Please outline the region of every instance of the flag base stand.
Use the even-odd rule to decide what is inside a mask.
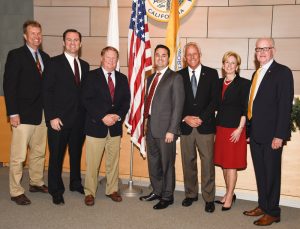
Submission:
[[[134,186],[133,187],[133,182],[134,181],[130,180],[128,182],[128,187],[120,192],[122,192],[122,196],[123,195],[127,197],[135,197],[140,195],[141,193],[142,195],[142,189],[138,188]]]

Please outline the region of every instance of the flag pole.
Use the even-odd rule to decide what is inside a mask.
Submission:
[[[135,187],[134,187],[132,178],[133,174],[133,156],[134,146],[132,140],[131,142],[131,146],[130,163],[130,175],[128,183],[128,187],[126,189],[122,190],[122,194],[125,196],[130,197],[135,197],[141,194],[142,193],[142,189]]]

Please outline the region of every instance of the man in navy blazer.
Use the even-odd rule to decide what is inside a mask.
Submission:
[[[84,193],[81,181],[80,165],[81,161],[82,147],[85,139],[84,130],[84,124],[86,112],[81,103],[81,85],[85,77],[89,70],[89,64],[77,57],[81,46],[81,33],[73,29],[68,29],[63,33],[64,53],[52,58],[48,68],[45,73],[44,84],[44,96],[45,116],[48,128],[48,140],[50,155],[49,161],[48,176],[49,193],[51,194],[54,204],[64,204],[63,194],[65,190],[61,175],[62,171],[63,161],[66,149],[68,147],[70,162],[70,182],[69,187],[70,191],[76,191],[83,194]]]
[[[213,160],[213,156],[215,128],[215,111],[218,94],[218,74],[216,70],[202,65],[200,60],[201,56],[201,51],[196,43],[190,42],[185,47],[184,59],[187,63],[187,67],[179,71],[183,79],[185,91],[185,100],[182,117],[181,128],[181,149],[183,172],[184,178],[185,194],[186,198],[182,201],[182,206],[189,207],[193,202],[198,200],[198,180],[197,157],[197,148],[201,161],[201,190],[202,196],[205,202],[205,211],[212,213],[215,209],[214,203],[215,193],[215,169]],[[192,83],[194,77],[194,85]]]
[[[84,189],[85,195],[85,203],[88,207],[94,205],[95,198],[98,182],[98,178],[99,168],[103,153],[105,148],[106,162],[106,175],[107,181],[105,194],[115,202],[119,202],[123,200],[118,192],[119,162],[120,147],[122,132],[122,125],[129,109],[130,99],[130,94],[128,81],[125,75],[116,70],[117,63],[119,58],[118,50],[110,46],[108,46],[101,50],[101,67],[89,72],[88,76],[83,85],[82,100],[87,112],[85,128],[86,136],[86,172]]]
[[[290,125],[292,105],[294,95],[293,82],[293,76],[291,70],[287,67],[276,62],[273,58],[275,51],[275,44],[273,39],[269,38],[262,38],[257,40],[255,49],[257,61],[259,62],[260,68],[253,74],[248,106],[248,113],[250,144],[251,153],[255,172],[258,192],[258,207],[252,210],[243,212],[248,216],[263,216],[254,222],[254,224],[260,226],[270,225],[274,222],[279,222],[281,213],[279,205],[281,180],[281,162],[283,146],[285,141],[289,140],[291,133]]]
[[[25,190],[20,183],[22,178],[23,164],[25,161],[28,147],[31,149],[28,155],[29,161],[30,192],[40,192],[47,193],[48,189],[44,183],[43,178],[47,132],[43,113],[42,92],[42,84],[43,78],[42,73],[50,59],[49,55],[39,49],[42,41],[42,29],[40,24],[35,21],[26,21],[23,25],[23,34],[26,44],[19,48],[12,50],[8,53],[5,69],[3,87],[7,113],[9,117],[12,128],[12,137],[10,157],[9,182],[11,200],[16,202],[19,205],[27,205],[32,202],[24,195]]]

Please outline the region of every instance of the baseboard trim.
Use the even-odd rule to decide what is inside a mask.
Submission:
[[[246,200],[250,201],[257,202],[258,197],[256,191],[249,190],[235,189],[235,195],[236,193],[238,199]],[[300,208],[300,198],[298,197],[289,196],[285,195],[281,195],[280,200],[280,205],[289,207]],[[150,182],[148,181],[144,178],[134,178],[133,180],[133,184],[136,185],[144,187],[149,187],[150,190]],[[223,196],[225,192],[225,188],[223,187],[216,187],[216,196]],[[178,191],[184,191],[184,187],[183,182],[178,182],[177,180],[175,190]],[[127,184],[128,182],[128,178],[121,178],[123,184]],[[201,190],[200,186],[198,190]]]

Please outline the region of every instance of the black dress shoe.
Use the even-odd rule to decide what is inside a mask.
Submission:
[[[57,205],[61,205],[65,204],[64,200],[63,195],[55,195],[57,196],[52,196],[53,203]]]
[[[157,204],[153,206],[153,209],[159,210],[160,209],[164,209],[168,207],[168,206],[173,204],[174,200],[165,200],[161,199]]]
[[[142,201],[152,201],[158,199],[162,198],[161,197],[153,193],[149,193],[151,194],[145,196],[141,196],[139,199]]]
[[[80,187],[70,187],[70,191],[74,192],[74,191],[78,192],[82,194],[84,194],[84,190],[83,186],[78,186]]]
[[[198,201],[198,197],[194,197],[196,198],[185,198],[182,202],[182,206],[189,207],[187,206],[191,206],[194,201]]]
[[[206,202],[205,207],[205,211],[210,213],[214,212],[215,208],[214,202],[213,201],[211,202]]]

